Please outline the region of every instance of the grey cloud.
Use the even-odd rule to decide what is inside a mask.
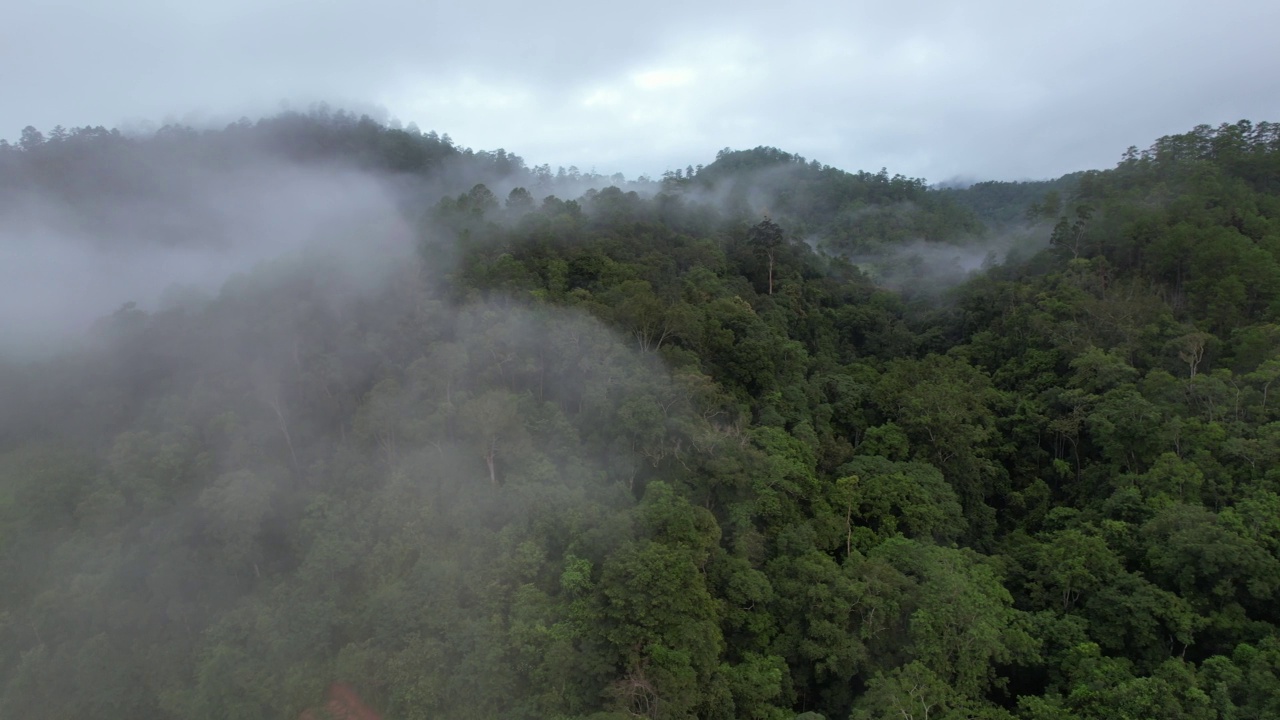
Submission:
[[[1076,3],[1069,7],[993,0],[974,3],[727,2],[614,5],[582,2],[465,4],[382,1],[365,3],[80,3],[71,11],[30,2],[8,10],[0,38],[0,67],[6,68],[6,103],[0,111],[0,136],[15,137],[23,125],[115,124],[131,119],[183,119],[195,110],[214,120],[277,110],[280,100],[364,107],[381,104],[390,115],[444,132],[475,148],[507,147],[532,161],[655,175],[666,169],[708,161],[720,147],[770,144],[849,169],[879,169],[937,180],[959,175],[1005,179],[1052,176],[1076,169],[1111,166],[1125,148],[1200,124],[1280,117],[1280,52],[1270,36],[1280,21],[1280,7],[1268,0],[1233,0],[1210,6],[1185,2]],[[647,87],[644,73],[686,71],[685,83]]]

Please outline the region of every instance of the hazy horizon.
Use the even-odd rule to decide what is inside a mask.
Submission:
[[[1069,12],[996,0],[958,7],[935,2],[879,7],[823,1],[800,4],[783,13],[764,3],[704,3],[604,9],[583,3],[442,7],[385,0],[359,6],[337,3],[305,12],[279,2],[181,6],[142,2],[123,5],[87,0],[72,15],[39,3],[13,7],[0,37],[0,63],[11,68],[0,118],[0,137],[15,139],[24,127],[129,126],[264,115],[317,102],[366,111],[451,135],[461,146],[515,151],[533,165],[548,163],[637,177],[707,161],[722,147],[774,146],[841,168],[889,171],[941,183],[957,178],[1002,180],[1041,179],[1116,163],[1124,149],[1199,125],[1280,118],[1280,51],[1268,35],[1280,22],[1280,5],[1254,0],[1233,0],[1209,13],[1190,3],[1085,3]]]

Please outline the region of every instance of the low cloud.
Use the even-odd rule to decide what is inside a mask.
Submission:
[[[0,354],[21,356],[45,354],[81,337],[96,319],[127,303],[154,310],[163,298],[214,292],[232,275],[278,257],[312,249],[346,253],[346,266],[372,279],[412,250],[412,231],[397,209],[394,190],[382,180],[354,170],[260,162],[221,170],[177,168],[166,178],[182,186],[168,188],[163,199],[140,196],[114,197],[103,205],[29,193],[0,207]]]

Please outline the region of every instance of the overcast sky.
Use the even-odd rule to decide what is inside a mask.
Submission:
[[[417,0],[224,0],[196,3],[155,0],[74,0],[9,3],[0,30],[0,136],[15,141],[23,127],[99,125],[133,127],[170,120],[220,122],[325,100],[335,107],[382,108],[388,117],[450,134],[458,143],[478,149],[506,148],[530,162],[640,175],[712,160],[717,149],[771,145],[850,170],[882,168],[935,181],[961,177],[1011,179],[1050,177],[1078,169],[1112,166],[1128,145],[1148,146],[1157,136],[1239,119],[1280,120],[1280,3],[1275,0],[1077,0],[1073,2],[889,0],[803,3],[728,1],[442,3]]]

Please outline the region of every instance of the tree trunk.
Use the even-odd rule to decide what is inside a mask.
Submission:
[[[298,460],[282,409],[281,402],[278,394],[273,394],[270,404],[275,413],[291,457],[294,470],[297,471],[299,466]]]
[[[491,483],[495,488],[498,484],[496,478],[496,438],[491,443],[485,457],[490,477]]]

